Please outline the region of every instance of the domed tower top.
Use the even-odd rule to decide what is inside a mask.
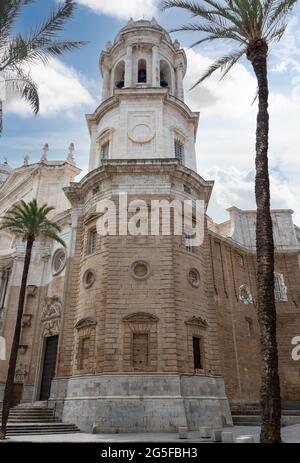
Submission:
[[[136,21],[130,20],[126,26],[120,30],[113,43],[109,42],[100,56],[100,68],[103,79],[103,94],[101,103],[92,114],[86,115],[91,140],[89,172],[112,160],[175,159],[184,166],[196,171],[196,161],[195,142],[199,118],[199,114],[190,110],[184,101],[183,80],[187,67],[186,56],[178,41],[172,41],[168,33],[154,19],[150,21],[142,20]]]
[[[167,88],[170,94],[182,100],[184,99],[183,86],[183,78],[185,74],[187,65],[185,51],[181,49],[178,40],[172,41],[169,35],[153,18],[151,21],[145,20],[134,21],[131,19],[125,27],[120,30],[113,43],[108,42],[106,46],[106,50],[101,52],[100,61],[100,69],[103,80],[102,101],[113,95],[115,89],[128,88]]]

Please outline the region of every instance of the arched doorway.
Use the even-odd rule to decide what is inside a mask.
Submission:
[[[45,347],[44,345],[43,366],[41,376],[41,382],[39,398],[40,401],[48,400],[50,396],[51,388],[52,381],[55,375],[56,363],[57,357],[58,339],[58,335],[54,335],[56,336],[51,336],[44,338]]]
[[[42,335],[41,344],[40,365],[38,377],[38,381],[37,400],[48,400],[51,392],[51,384],[56,372],[57,355],[60,325],[61,307],[61,298],[55,295],[54,297],[46,298],[42,316]]]

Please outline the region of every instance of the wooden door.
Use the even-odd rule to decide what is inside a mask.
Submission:
[[[13,386],[12,404],[12,408],[13,407],[17,405],[21,402],[23,390],[23,384],[21,383],[14,383]]]
[[[45,348],[43,366],[41,383],[40,396],[40,400],[48,400],[50,395],[51,383],[55,373],[56,362],[58,341],[58,336],[52,336],[45,339]]]

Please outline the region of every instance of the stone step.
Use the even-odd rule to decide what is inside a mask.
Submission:
[[[232,416],[238,416],[251,415],[260,416],[260,411],[256,410],[244,410],[240,411],[231,411]],[[300,416],[300,410],[294,410],[290,409],[292,410],[282,410],[282,415],[287,416]]]
[[[7,429],[7,435],[20,435],[24,434],[28,435],[41,434],[51,434],[80,432],[79,428],[76,425],[62,422],[54,416],[54,410],[52,409],[45,408],[45,403],[38,403],[38,407],[34,404],[24,406],[23,404],[12,408],[10,411]]]
[[[258,415],[232,415],[233,423],[234,425],[243,426],[251,426],[260,425],[261,423],[261,417]]]
[[[51,416],[53,415],[53,411],[52,410],[40,412],[33,412],[35,411],[29,412],[20,412],[16,410],[11,409],[9,413],[12,417],[12,415],[17,416]]]
[[[53,417],[49,418],[33,417],[27,417],[23,418],[17,417],[19,418],[9,417],[8,423],[39,423],[43,422],[47,423],[51,422],[59,422],[59,420],[57,418]]]
[[[31,435],[38,434],[43,434],[64,433],[71,433],[80,432],[79,428],[75,425],[66,423],[27,423],[11,424],[9,423],[7,427],[7,435],[16,435],[27,434]]]

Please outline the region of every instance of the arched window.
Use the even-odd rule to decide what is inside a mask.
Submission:
[[[146,60],[142,59],[141,58],[138,62],[138,83],[146,83],[147,81],[147,65]]]
[[[287,288],[285,284],[283,274],[275,272],[274,273],[274,292],[275,300],[278,302],[282,301],[286,301],[288,300],[287,293]]]
[[[180,140],[176,138],[174,140],[174,146],[175,158],[178,159],[180,164],[182,165],[184,160],[184,143]]]
[[[171,72],[169,64],[164,60],[161,60],[160,63],[160,86],[165,88],[168,87],[170,88],[171,86]]]
[[[122,88],[124,87],[125,71],[125,64],[123,60],[116,65],[114,72],[114,87],[117,88]]]

